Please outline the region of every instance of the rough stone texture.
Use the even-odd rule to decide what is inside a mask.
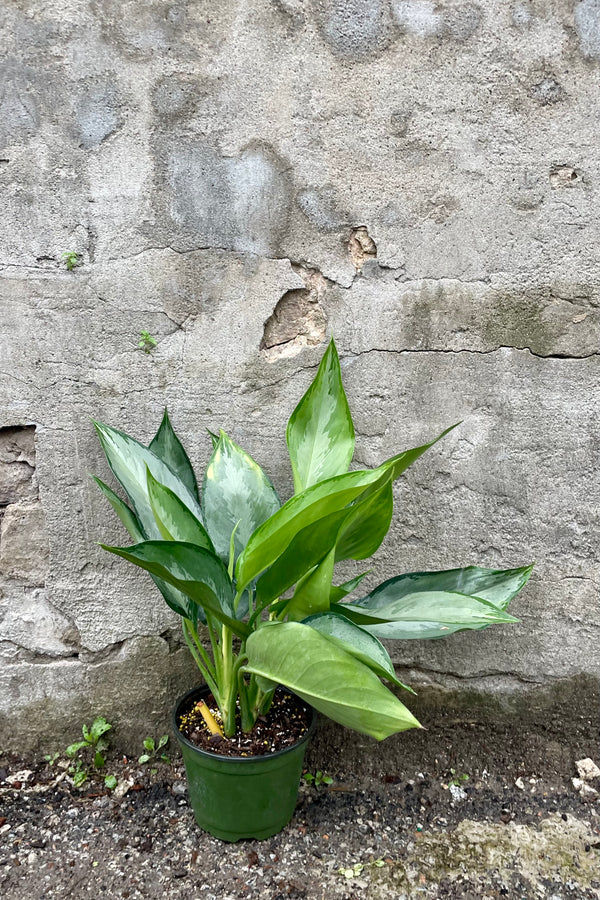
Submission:
[[[35,477],[35,455],[34,434],[35,430],[33,426],[27,426],[22,428],[0,428],[0,510],[9,504],[37,496],[38,489]]]
[[[0,712],[0,732],[8,746],[27,746],[39,750],[47,746],[61,746],[62,736],[79,733],[82,722],[104,714],[109,720],[118,723],[120,744],[132,752],[140,743],[140,726],[154,734],[163,733],[169,722],[174,698],[192,687],[196,676],[190,664],[187,649],[173,642],[169,631],[162,636],[141,637],[117,644],[101,653],[72,652],[70,657],[49,659],[27,655],[18,654],[14,660],[3,661],[2,678],[3,703]]]
[[[533,581],[515,604],[521,625],[393,648],[394,658],[420,680],[504,694],[582,674],[600,676],[598,591],[600,255],[598,109],[599,17],[597,0],[491,0],[487,4],[447,0],[255,0],[251,3],[59,0],[53,5],[7,0],[0,15],[4,55],[0,85],[0,180],[4,226],[0,246],[0,496],[4,543],[24,510],[46,529],[49,551],[47,578],[30,540],[27,564],[3,570],[0,690],[3,742],[28,741],[43,712],[49,733],[79,709],[145,722],[148,708],[160,715],[191,672],[161,637],[174,620],[146,577],[100,551],[95,540],[123,541],[123,533],[87,474],[110,478],[88,419],[92,416],[149,440],[166,404],[199,469],[210,454],[205,428],[224,428],[265,466],[285,497],[292,488],[283,435],[286,419],[311,379],[328,335],[335,333],[357,429],[357,464],[373,465],[396,450],[421,442],[460,418],[464,424],[414,466],[396,490],[396,514],[391,534],[374,559],[378,580],[402,570],[468,564],[509,566],[537,560]],[[143,328],[159,342],[149,354],[136,349]],[[60,255],[77,251],[81,265],[68,273]]]
[[[44,512],[39,501],[15,503],[7,507],[2,520],[0,532],[0,575],[14,578],[28,585],[43,585],[46,579],[48,564],[48,548],[46,534]]]

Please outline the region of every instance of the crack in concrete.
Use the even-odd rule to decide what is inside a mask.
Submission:
[[[560,681],[561,679],[552,677],[540,679],[525,676],[519,673],[496,670],[487,670],[469,675],[448,669],[440,670],[430,667],[419,665],[412,665],[408,663],[396,663],[395,667],[397,671],[410,672],[412,680],[420,675],[426,678],[436,677],[445,678],[454,678],[462,682],[484,682],[491,679],[500,679],[504,682],[522,685],[536,685],[541,686]]]
[[[47,664],[58,663],[67,660],[79,660],[81,652],[77,649],[53,652],[45,650],[33,650],[30,648],[11,640],[2,640],[0,643],[0,650],[7,649],[17,653],[17,659],[18,663]]]
[[[528,352],[531,356],[542,359],[556,359],[570,361],[581,361],[600,355],[600,351],[580,356],[575,356],[559,352],[544,354],[536,352],[529,347],[524,346],[520,347],[507,345],[499,345],[487,350],[478,350],[469,348],[453,349],[426,348],[420,349],[406,349],[372,348],[360,351],[349,350],[345,352],[349,358],[355,358],[372,353],[409,354],[436,353],[457,355],[462,354],[488,355],[502,351]]]

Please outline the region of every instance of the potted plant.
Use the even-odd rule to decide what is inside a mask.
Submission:
[[[334,584],[334,566],[345,559],[365,560],[375,552],[389,530],[393,508],[392,482],[450,429],[420,447],[399,453],[372,470],[348,471],[354,451],[354,429],[341,378],[338,355],[332,339],[315,378],[291,416],[286,433],[295,493],[284,505],[262,468],[225,433],[211,434],[213,450],[200,490],[190,462],[165,413],[160,428],[148,447],[114,428],[94,422],[111,470],[129,499],[129,506],[102,481],[95,479],[135,543],[131,547],[101,546],[148,571],[170,607],[181,616],[184,637],[206,685],[181,699],[175,709],[175,730],[184,754],[195,817],[202,828],[223,839],[266,838],[281,829],[293,814],[306,741],[314,725],[314,708],[347,727],[380,739],[420,725],[407,707],[381,681],[411,691],[398,680],[382,639],[440,638],[461,630],[517,621],[505,609],[530,576],[531,567],[497,571],[473,566],[441,572],[410,573],[391,578],[356,601],[349,598],[367,572],[343,584]],[[275,743],[267,728],[274,717],[284,745]],[[286,733],[297,716],[295,737]]]

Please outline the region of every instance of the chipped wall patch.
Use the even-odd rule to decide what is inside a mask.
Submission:
[[[327,318],[320,302],[327,289],[327,281],[319,271],[295,265],[294,270],[301,276],[305,283],[305,288],[289,290],[283,294],[274,311],[265,324],[264,333],[260,349],[270,361],[280,358],[286,358],[297,355],[304,346],[316,346],[324,340],[326,332]]]
[[[377,248],[374,241],[370,236],[365,226],[358,226],[351,234],[348,245],[351,259],[356,271],[360,272],[369,259],[375,259],[377,255]]]

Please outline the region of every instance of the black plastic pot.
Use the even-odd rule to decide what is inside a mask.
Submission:
[[[204,686],[190,691],[177,702],[173,715],[173,727],[183,755],[187,774],[190,800],[196,821],[201,828],[219,839],[232,842],[246,838],[265,839],[279,832],[291,819],[295,808],[306,747],[316,724],[316,711],[313,710],[311,723],[307,731],[295,745],[274,753],[251,757],[226,757],[203,750],[191,743],[179,730],[180,716],[195,702],[207,696],[209,688]]]

